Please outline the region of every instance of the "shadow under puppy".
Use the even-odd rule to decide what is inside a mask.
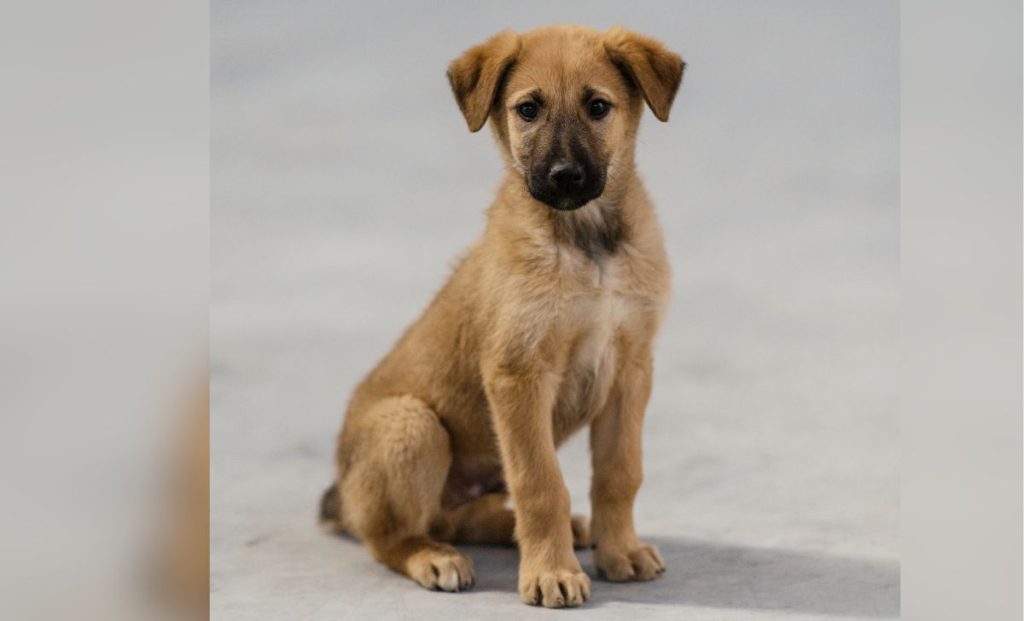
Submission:
[[[572,548],[587,543],[587,522],[570,516],[569,496],[556,457],[556,446],[588,424],[593,460],[591,541],[597,570],[610,581],[651,580],[665,570],[659,551],[637,539],[631,513],[642,477],[641,428],[652,380],[652,342],[669,295],[670,273],[660,226],[633,164],[636,136],[645,101],[659,120],[666,121],[683,73],[683,60],[653,39],[616,27],[604,33],[578,26],[551,26],[520,34],[506,30],[451,62],[447,76],[471,132],[479,130],[488,119],[509,171],[488,213],[486,228],[426,310],[354,392],[339,439],[336,480],[321,502],[321,519],[333,528],[359,537],[379,561],[428,588],[455,592],[473,585],[473,563],[449,542],[517,544],[521,554],[518,591],[525,602],[550,607],[577,606],[589,598],[590,584]],[[515,510],[505,506],[510,491]]]

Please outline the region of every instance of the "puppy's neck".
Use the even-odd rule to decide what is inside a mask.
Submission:
[[[626,228],[619,205],[597,199],[574,211],[565,212],[549,209],[550,225],[555,243],[575,248],[591,259],[596,261],[615,254],[626,237]]]

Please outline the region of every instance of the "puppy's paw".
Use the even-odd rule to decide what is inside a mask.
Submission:
[[[573,570],[557,570],[533,572],[521,571],[519,579],[519,590],[522,600],[526,603],[532,605],[540,605],[549,608],[576,607],[586,601],[590,595],[590,581],[588,576],[579,569]]]
[[[600,575],[606,579],[613,582],[636,581],[648,581],[656,578],[665,571],[665,563],[656,547],[639,542],[634,546],[627,549],[606,549],[598,545],[594,555],[595,563]]]
[[[586,517],[574,514],[571,518],[571,523],[573,538],[573,547],[579,549],[589,548],[591,544],[590,537],[589,521]]]
[[[472,560],[449,546],[439,546],[419,551],[410,557],[407,562],[408,575],[426,589],[453,592],[464,590],[472,587],[474,583],[474,573]]]

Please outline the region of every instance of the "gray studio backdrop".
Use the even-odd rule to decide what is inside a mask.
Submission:
[[[318,532],[313,521],[318,494],[330,478],[333,443],[349,391],[423,307],[447,274],[453,258],[476,237],[502,170],[488,131],[469,134],[450,94],[443,71],[452,57],[498,30],[571,22],[606,28],[617,23],[654,36],[682,54],[689,65],[669,124],[645,117],[638,149],[639,166],[660,213],[675,273],[673,302],[657,347],[655,384],[645,431],[645,481],[636,510],[640,534],[660,545],[670,570],[658,583],[624,585],[595,582],[589,618],[755,619],[892,618],[898,616],[898,534],[897,407],[899,140],[898,3],[887,1],[384,3],[219,1],[212,5],[212,610],[215,619],[450,618],[521,619],[546,614],[520,605],[515,590],[516,556],[513,550],[469,549],[477,564],[478,587],[466,595],[431,594],[379,567],[356,543]],[[576,511],[586,513],[589,472],[585,438],[578,437],[559,452]],[[589,553],[580,554],[585,569],[594,573]]]

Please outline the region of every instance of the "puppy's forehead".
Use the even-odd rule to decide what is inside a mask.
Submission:
[[[584,88],[613,89],[622,87],[622,80],[605,49],[600,32],[588,28],[556,26],[536,30],[522,35],[520,54],[509,80],[509,93],[538,88],[547,97],[562,95],[575,99]]]

